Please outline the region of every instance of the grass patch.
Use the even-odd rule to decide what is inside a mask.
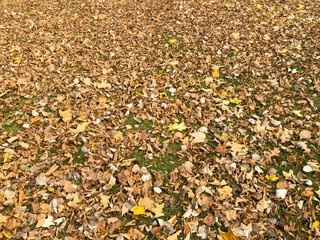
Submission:
[[[320,96],[317,96],[314,102],[314,106],[318,109],[320,110]]]
[[[78,151],[74,153],[74,156],[73,163],[80,164],[84,164],[87,158],[84,154],[82,150],[80,149],[82,148],[78,149]]]
[[[138,151],[130,156],[129,158],[135,158],[138,163],[142,166],[147,167],[152,170],[157,171],[170,173],[172,171],[177,167],[183,164],[183,163],[188,160],[186,158],[180,159],[178,155],[166,154],[163,155],[158,158],[149,159],[144,156],[145,155],[145,151]]]
[[[152,129],[153,127],[153,122],[151,121],[142,121],[140,124],[139,122],[135,120],[133,115],[131,115],[125,120],[125,124],[129,125],[135,129],[140,130],[146,130],[148,131]]]
[[[4,129],[9,133],[13,132],[12,133],[12,135],[15,136],[19,133],[18,132],[22,130],[23,128],[21,124],[20,126],[17,122],[16,124],[16,121],[14,121],[8,124],[7,123],[4,125]]]

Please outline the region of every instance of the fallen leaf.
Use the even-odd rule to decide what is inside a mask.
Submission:
[[[86,86],[87,84],[87,86],[92,84],[91,79],[89,78],[84,78],[83,81]]]
[[[276,198],[286,199],[285,198],[287,193],[287,189],[277,189],[276,192]]]
[[[237,104],[238,104],[242,102],[242,100],[237,99],[239,98],[235,98],[231,99],[231,97],[229,101],[232,103]]]
[[[279,179],[279,177],[278,177],[274,174],[271,178],[267,173],[266,178],[272,181],[275,181]]]
[[[136,207],[132,210],[135,215],[140,215],[145,214],[145,210],[143,206],[138,206]]]
[[[218,78],[219,78],[220,75],[219,70],[214,70],[213,74],[212,72],[213,77]]]
[[[320,222],[319,221],[315,221],[314,223],[313,221],[312,227],[317,228],[320,226]]]
[[[22,60],[21,58],[17,58],[17,61],[16,59],[15,63],[20,64]]]
[[[299,117],[303,117],[303,116],[300,112],[300,110],[296,110],[292,112]]]
[[[76,135],[77,134],[81,132],[84,132],[85,131],[88,124],[89,123],[85,122],[80,124],[76,127],[78,128],[73,130],[73,131]]]
[[[311,137],[311,132],[307,130],[302,130],[299,134],[300,138],[303,139],[310,139]]]
[[[61,117],[62,117],[64,122],[70,122],[68,121],[72,120],[72,114],[70,109],[64,111],[60,110],[59,113]]]
[[[105,209],[109,204],[109,200],[110,196],[102,195],[100,195],[101,201],[101,203]]]
[[[155,216],[153,217],[158,218],[164,216],[163,210],[164,206],[164,204],[159,204],[155,203],[154,206],[149,209],[149,210],[155,214]]]
[[[233,193],[232,195],[232,188],[228,186],[224,186],[223,188],[218,188],[217,190],[219,193],[219,200],[224,200],[229,198],[232,197]]]
[[[192,140],[192,144],[201,143],[205,142],[206,140],[206,134],[203,132],[198,132],[190,134],[190,135],[195,138]]]
[[[221,236],[223,240],[238,240],[238,238],[233,232],[229,226],[228,231],[229,232],[225,233],[220,231],[220,228],[219,230],[220,236]]]
[[[174,130],[182,131],[186,129],[187,129],[187,128],[183,122],[179,124],[176,123],[172,125],[170,123],[169,127],[169,131],[171,128],[171,130],[176,129]]]

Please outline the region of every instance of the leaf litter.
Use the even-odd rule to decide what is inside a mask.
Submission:
[[[320,237],[319,184],[320,159],[319,48],[318,40],[319,18],[319,5],[317,1],[161,1],[35,1],[7,2],[0,3],[0,115],[0,239],[46,239],[242,239],[316,239]]]

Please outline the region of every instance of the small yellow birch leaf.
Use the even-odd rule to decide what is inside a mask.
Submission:
[[[314,223],[313,221],[312,227],[317,228],[319,227],[320,223],[319,221],[315,221]]]
[[[220,141],[223,141],[224,142],[228,140],[228,136],[223,135],[223,136],[220,137]]]
[[[219,71],[220,70],[216,70],[212,73],[213,77],[219,78],[218,77],[220,76]]]
[[[143,206],[139,206],[135,208],[134,207],[133,213],[136,215],[140,215],[145,214],[145,211]]]
[[[267,173],[266,178],[272,181],[275,181],[279,179],[279,177],[278,177],[274,174],[271,178]]]
[[[10,160],[7,153],[3,154],[3,163],[5,163],[9,161],[10,161]]]
[[[20,59],[22,58],[18,58],[15,62],[15,63],[20,64],[22,60]]]
[[[292,112],[299,117],[303,117],[303,116],[300,112],[300,110],[296,110]]]
[[[179,124],[176,123],[172,125],[172,129],[175,129],[179,131],[183,131],[183,130],[187,129],[187,128],[183,122]]]
[[[82,121],[85,119],[86,115],[87,114],[83,114],[77,118],[77,120]]]
[[[171,124],[168,126],[168,130],[171,131],[173,130],[173,128]]]
[[[161,92],[159,96],[160,99],[162,99],[163,95],[167,94],[165,92]]]
[[[262,8],[263,6],[259,4],[257,4],[257,8],[260,10],[262,10]]]
[[[229,94],[225,91],[221,93],[221,95],[225,95]]]
[[[170,39],[169,42],[171,43],[175,43],[176,41],[176,39]]]
[[[229,100],[231,101],[229,102],[236,104],[238,104],[242,102],[242,100],[237,99],[239,98],[234,98]]]

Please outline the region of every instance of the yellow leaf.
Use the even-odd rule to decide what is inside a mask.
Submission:
[[[9,161],[10,161],[10,160],[7,153],[3,154],[3,163],[5,163]]]
[[[175,43],[176,41],[176,39],[170,39],[169,42],[171,43]]]
[[[18,58],[15,62],[15,63],[20,64],[22,60],[20,59],[22,58]]]
[[[242,102],[242,100],[237,99],[239,98],[234,98],[229,100],[231,101],[229,102],[236,104],[238,104]]]
[[[220,70],[215,70],[212,75],[214,75],[212,76],[218,78],[220,76],[219,71]]]
[[[119,140],[121,137],[122,139],[123,133],[119,131],[118,131],[114,134],[114,138],[117,140]]]
[[[179,130],[177,131],[182,131],[186,129],[187,129],[187,128],[184,123],[181,123],[179,124],[176,123],[172,125],[171,128],[174,129]]]
[[[220,236],[221,236],[223,240],[238,240],[238,238],[232,231],[230,227],[229,228],[227,233],[225,233],[220,231],[220,230],[219,228]]]
[[[171,124],[168,126],[168,130],[170,131],[174,129],[173,128]]]
[[[8,230],[4,231],[1,233],[7,238],[11,238],[11,232]]]
[[[300,110],[296,110],[292,112],[299,117],[303,117],[303,116],[300,112]]]
[[[136,216],[137,215],[145,214],[145,211],[143,206],[139,206],[135,208],[134,208],[133,212]]]
[[[271,178],[267,173],[266,178],[272,181],[275,181],[279,179],[279,177],[278,177],[274,174]]]
[[[83,114],[77,118],[77,120],[82,121],[85,119],[86,115],[87,114]]]
[[[257,8],[260,10],[262,10],[262,8],[263,6],[259,4],[257,4]]]
[[[161,92],[159,96],[160,99],[162,99],[163,95],[167,94],[165,92]]]
[[[225,91],[221,93],[221,95],[225,95],[229,94]]]
[[[228,140],[228,136],[223,135],[223,136],[220,137],[220,141],[223,141],[224,142]]]
[[[317,228],[319,227],[320,223],[319,221],[315,221],[314,223],[313,221],[312,227]]]

